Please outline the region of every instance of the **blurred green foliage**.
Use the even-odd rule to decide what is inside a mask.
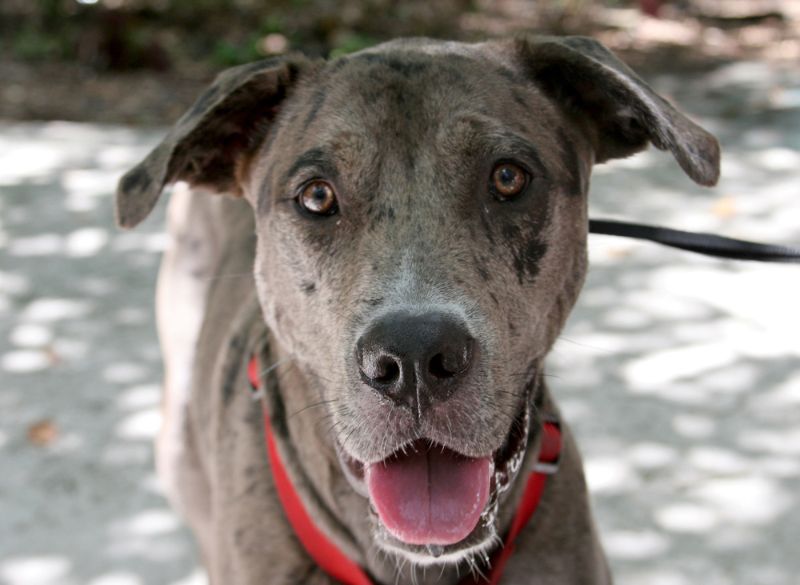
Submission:
[[[330,51],[330,57],[337,57],[348,53],[355,52],[373,45],[380,41],[377,39],[368,35],[353,32],[343,36],[342,36],[338,45]]]
[[[11,50],[12,54],[23,61],[34,62],[53,59],[62,56],[63,52],[60,40],[50,35],[45,34],[33,27],[28,26],[19,30],[17,33],[10,36]]]
[[[400,2],[388,0],[66,0],[1,0],[0,5],[0,49],[13,59],[26,62],[61,61],[76,62],[96,70],[177,69],[193,71],[248,62],[273,53],[302,47],[305,52],[321,56],[338,55],[358,50],[385,39],[402,35],[421,35],[437,37],[458,37],[459,16],[474,10],[474,0],[407,0]]]
[[[26,62],[65,61],[82,64],[95,70],[126,71],[136,69],[174,70],[197,72],[248,62],[278,52],[299,48],[314,56],[335,56],[358,50],[386,39],[401,36],[421,36],[461,39],[484,35],[473,27],[463,27],[465,16],[480,14],[489,22],[499,3],[494,0],[58,0],[0,0],[0,50],[14,59]],[[511,5],[542,14],[544,32],[562,32],[564,22],[580,14],[588,14],[591,4],[634,4],[643,0],[519,0]]]

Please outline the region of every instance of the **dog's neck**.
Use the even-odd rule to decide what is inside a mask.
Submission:
[[[318,526],[342,552],[362,567],[380,583],[411,582],[422,584],[458,584],[471,571],[470,560],[482,571],[486,570],[477,557],[454,564],[421,566],[381,549],[375,544],[368,500],[354,491],[342,472],[334,446],[333,425],[326,402],[313,375],[307,373],[272,339],[265,364],[284,364],[272,370],[267,379],[267,406],[273,425],[274,437],[288,474],[305,507]],[[529,448],[526,452],[521,472],[509,491],[504,496],[498,510],[499,534],[505,534],[510,525],[524,488],[524,479],[535,461],[535,450]],[[538,374],[532,382],[531,397],[539,404],[549,408],[550,401],[542,376]],[[281,390],[291,388],[291,392]]]

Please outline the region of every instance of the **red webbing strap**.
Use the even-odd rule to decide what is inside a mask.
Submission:
[[[499,584],[507,562],[515,550],[515,542],[518,535],[528,523],[539,506],[544,490],[548,476],[556,472],[562,446],[561,431],[557,422],[547,421],[543,423],[539,457],[533,472],[529,476],[523,495],[503,547],[496,552],[491,561],[491,570],[486,581],[491,585]]]
[[[345,555],[318,529],[306,510],[289,477],[277,448],[268,412],[264,406],[263,413],[265,436],[269,460],[277,492],[285,514],[298,539],[317,565],[329,576],[345,585],[372,585],[371,581],[359,566]],[[254,391],[260,387],[259,369],[257,360],[254,356],[248,365],[248,378]]]
[[[296,535],[309,555],[326,574],[345,585],[373,585],[361,568],[339,550],[316,526],[309,516],[293,486],[280,458],[274,439],[268,414],[265,409],[264,416],[267,446],[275,484],[284,511]]]
[[[293,486],[279,454],[273,434],[270,418],[264,406],[263,412],[266,446],[275,484],[284,511],[297,537],[307,552],[321,569],[328,575],[344,585],[373,585],[364,571],[335,546],[314,524]],[[556,421],[544,421],[538,461],[526,484],[522,498],[503,547],[493,556],[490,573],[486,579],[473,580],[466,578],[462,584],[479,583],[499,584],[507,562],[514,551],[516,538],[527,524],[537,509],[544,491],[547,477],[557,471],[562,445],[560,426]],[[260,386],[260,379],[257,357],[253,356],[248,364],[248,377],[253,391],[257,392]]]
[[[258,392],[261,384],[259,368],[259,363],[256,355],[254,354],[248,363],[247,370],[248,379],[250,384],[251,390],[254,393]]]

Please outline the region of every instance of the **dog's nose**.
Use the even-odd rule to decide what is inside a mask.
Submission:
[[[472,362],[474,341],[464,325],[455,318],[446,314],[433,312],[414,316],[404,312],[397,312],[385,316],[373,323],[357,342],[356,356],[362,380],[371,387],[397,404],[411,409],[419,416],[435,401],[445,401],[456,391],[470,368]]]

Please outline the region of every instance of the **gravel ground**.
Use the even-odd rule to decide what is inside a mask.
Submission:
[[[800,583],[800,360],[798,297],[800,276],[796,267],[716,261],[643,243],[593,236],[591,243],[592,268],[583,296],[551,359],[552,386],[580,440],[604,541],[620,585],[796,585]],[[203,582],[189,535],[163,499],[155,477],[151,446],[159,421],[160,361],[153,320],[153,289],[163,239],[163,208],[135,232],[118,233],[112,225],[111,196],[116,178],[147,151],[161,133],[117,127],[56,123],[0,124],[0,560],[0,585],[185,585]],[[709,191],[694,187],[666,154],[653,152],[596,169],[592,196],[593,216],[620,217],[776,242],[800,242],[800,72],[741,62],[691,79],[663,76],[652,81],[721,138],[725,155],[721,185]]]

